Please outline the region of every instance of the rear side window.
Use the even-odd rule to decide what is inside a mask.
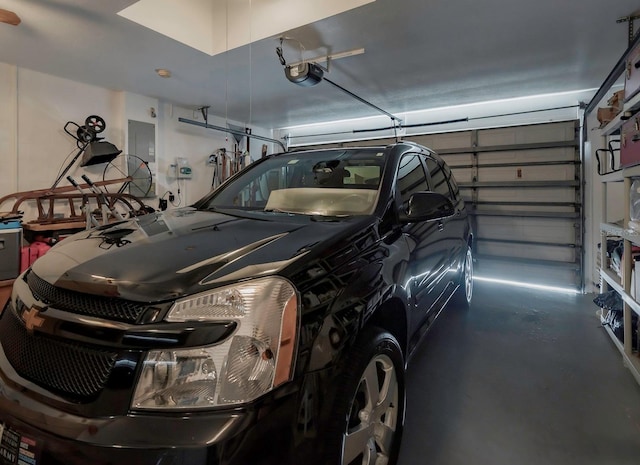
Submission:
[[[439,193],[451,199],[451,200],[455,200],[452,195],[447,177],[447,174],[441,165],[431,158],[427,158],[427,165],[429,172],[431,180],[431,190],[435,192]]]
[[[454,178],[450,168],[446,164],[442,164],[431,158],[427,157],[426,161],[431,181],[431,190],[446,196],[457,206],[462,201],[457,183]]]
[[[411,195],[416,192],[425,191],[429,190],[425,172],[419,156],[414,154],[404,155],[399,164],[397,179],[397,189],[401,200],[402,206],[406,208],[407,203]]]

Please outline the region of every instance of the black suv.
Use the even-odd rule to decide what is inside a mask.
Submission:
[[[397,460],[405,409],[404,372],[407,360],[448,301],[468,306],[472,293],[472,238],[468,217],[451,171],[433,151],[412,143],[398,143],[386,147],[344,148],[283,153],[259,160],[191,207],[145,215],[82,232],[60,242],[15,281],[12,295],[0,315],[0,464],[126,465],[393,464]]]

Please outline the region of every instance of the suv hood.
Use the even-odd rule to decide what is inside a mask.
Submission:
[[[32,269],[39,277],[56,286],[79,292],[145,302],[159,302],[190,294],[231,282],[252,277],[275,274],[313,250],[325,246],[357,224],[362,224],[363,218],[350,218],[339,221],[312,221],[307,217],[274,215],[260,219],[185,208],[161,213],[152,214],[82,232],[63,240],[35,262]]]

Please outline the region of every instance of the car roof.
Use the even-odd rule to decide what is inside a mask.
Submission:
[[[333,151],[337,150],[352,151],[384,151],[394,153],[402,154],[406,152],[414,152],[417,150],[422,153],[430,155],[438,161],[444,163],[443,159],[433,150],[417,143],[409,141],[398,141],[398,142],[386,145],[358,146],[314,148],[307,148],[299,150],[292,150],[276,154],[273,156],[277,156],[294,153],[300,153],[311,152],[315,153],[325,151]]]

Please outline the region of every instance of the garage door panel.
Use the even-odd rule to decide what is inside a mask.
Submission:
[[[476,271],[476,276],[481,277],[489,277],[511,281],[554,287],[567,288],[575,288],[572,284],[575,278],[575,271],[561,266],[547,265],[542,264],[540,265],[530,264],[526,262],[516,261],[511,262],[502,260],[484,260],[477,264]]]
[[[479,132],[478,139],[478,146],[484,146],[519,144],[541,143],[563,141],[571,141],[576,139],[576,127],[574,121],[569,122],[502,128],[484,130]]]
[[[540,213],[540,207],[522,202],[515,201],[511,203],[485,202],[478,204],[474,210],[474,214],[478,216],[485,216],[502,217],[507,216],[511,217],[518,216],[525,218],[530,217],[534,219],[535,223],[534,227],[538,226],[540,218],[551,217],[556,221],[556,218],[563,218],[577,221],[577,217],[575,214],[575,207],[560,205],[545,205],[545,212]]]
[[[510,180],[515,181],[558,181],[573,180],[575,175],[575,170],[573,166],[567,165],[555,165],[553,166],[521,166],[493,168],[484,168],[480,167],[478,170],[478,177],[483,181],[506,181]]]
[[[488,276],[519,276],[520,280],[578,288],[582,287],[582,218],[580,185],[580,162],[578,157],[575,122],[560,123],[478,131],[478,146],[477,163],[471,172],[476,175],[475,184],[464,188],[462,193],[474,209],[478,266]],[[482,151],[483,147],[507,146],[508,150]],[[520,144],[539,144],[539,147],[516,147]],[[540,183],[535,187],[525,187],[527,182]],[[483,185],[483,183],[501,184],[501,187]],[[553,147],[558,142],[563,147]]]
[[[542,243],[573,243],[574,239],[573,228],[568,228],[573,224],[566,224],[562,221],[540,218],[515,218],[493,217],[486,216],[477,218],[478,232],[478,237],[535,242]],[[566,222],[571,223],[571,220],[565,220]]]
[[[466,173],[470,173],[474,165],[474,155],[471,153],[461,153],[459,154],[452,154],[440,155],[443,159],[451,168],[458,182],[469,182],[473,180],[473,177],[465,174]]]
[[[522,163],[527,162],[546,162],[569,161],[575,160],[575,148],[571,147],[557,147],[553,148],[537,149],[512,151],[483,152],[478,155],[478,162],[479,166],[487,164],[503,163],[509,161]]]
[[[575,202],[575,193],[573,189],[559,188],[550,188],[546,189],[532,188],[506,189],[498,188],[486,188],[478,190],[476,197],[478,201],[509,201],[562,202]],[[465,200],[469,200],[473,197],[470,189],[463,189],[462,193]]]
[[[470,168],[453,168],[452,171],[457,182],[460,183],[468,182],[469,183],[473,181],[474,171]]]
[[[575,257],[575,249],[556,247],[551,247],[540,245],[528,245],[525,247],[521,245],[516,245],[481,241],[478,243],[477,252],[481,255],[486,255],[504,257],[507,259],[513,258],[535,260],[570,262],[574,261]]]
[[[436,151],[450,149],[455,149],[473,146],[473,133],[470,131],[463,131],[461,132],[457,132],[418,136],[411,136],[406,138],[406,139],[428,147]]]

